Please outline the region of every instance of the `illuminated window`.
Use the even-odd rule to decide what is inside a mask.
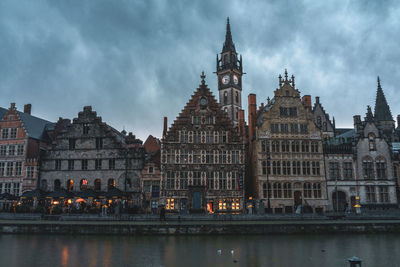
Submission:
[[[80,182],[80,189],[82,190],[86,190],[87,189],[88,181],[86,179],[82,179]]]
[[[166,210],[174,210],[174,199],[172,198],[167,198],[166,201]]]
[[[116,187],[116,184],[115,179],[108,179],[108,189],[111,189]]]
[[[68,191],[72,191],[73,190],[74,182],[73,180],[69,179],[67,182],[67,189]]]
[[[239,210],[240,208],[240,204],[239,199],[232,199],[232,210]]]
[[[220,199],[219,202],[219,210],[226,210],[227,208],[227,206],[226,199]]]

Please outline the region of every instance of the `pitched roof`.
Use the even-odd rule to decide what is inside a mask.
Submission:
[[[382,89],[381,86],[379,76],[378,79],[378,85],[376,99],[375,105],[374,116],[376,121],[393,121],[393,118],[388,104],[385,97]]]
[[[36,139],[43,139],[46,137],[42,135],[45,133],[45,129],[49,129],[54,128],[55,124],[51,122],[31,115],[23,112],[17,111],[19,116],[22,121],[24,125],[24,127],[27,132],[29,137]]]

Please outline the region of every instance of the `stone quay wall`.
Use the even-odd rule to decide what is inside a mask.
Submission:
[[[316,220],[294,221],[281,221],[277,220],[271,221],[160,221],[74,221],[60,220],[56,221],[44,220],[0,220],[0,234],[61,234],[106,235],[238,235],[255,234],[259,235],[288,234],[323,234],[346,233],[381,233],[383,232],[400,233],[400,219],[394,220]]]

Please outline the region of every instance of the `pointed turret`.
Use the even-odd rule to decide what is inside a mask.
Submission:
[[[383,91],[381,87],[379,76],[378,76],[377,80],[378,84],[375,106],[374,115],[376,121],[393,121],[393,118],[388,104],[384,95]]]
[[[232,40],[232,36],[230,27],[229,18],[228,16],[227,20],[226,31],[225,41],[223,47],[222,53],[231,51],[236,53],[235,46]]]
[[[365,119],[366,122],[374,122],[374,117],[372,113],[371,107],[368,105],[367,107],[367,111]]]

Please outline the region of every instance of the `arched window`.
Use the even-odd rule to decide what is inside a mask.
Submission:
[[[71,179],[70,178],[67,182],[66,186],[68,191],[73,191],[74,183],[75,182]]]
[[[369,146],[369,150],[376,150],[376,145],[375,138],[376,138],[374,133],[369,133],[368,136]]]
[[[47,181],[48,180],[44,179],[42,180],[41,181],[41,189],[45,191],[47,190]]]
[[[82,190],[82,191],[87,189],[88,183],[89,182],[85,179],[81,179],[80,184],[80,190]]]
[[[116,187],[115,179],[108,179],[108,189],[111,189]]]
[[[321,127],[321,118],[319,115],[317,118],[317,125],[320,129]]]
[[[235,118],[238,119],[238,113],[239,109],[237,108],[236,107]]]
[[[327,129],[327,124],[325,121],[323,124],[323,131],[325,131],[326,133]]]
[[[267,171],[267,169],[266,166],[267,168],[266,164],[267,166],[266,161],[262,161],[262,174],[265,175],[266,175]]]
[[[307,182],[303,184],[303,192],[304,198],[311,198],[312,196],[311,184]]]
[[[96,179],[94,182],[94,187],[95,191],[100,191],[101,189],[101,180],[100,179]]]
[[[54,188],[55,192],[56,190],[60,190],[61,188],[61,183],[59,179],[55,179],[57,180],[54,180]]]
[[[227,104],[228,102],[228,96],[227,92],[224,92],[224,104]]]
[[[235,97],[236,103],[239,103],[239,96],[238,92],[236,92]]]
[[[263,183],[263,198],[267,198],[267,183]]]

